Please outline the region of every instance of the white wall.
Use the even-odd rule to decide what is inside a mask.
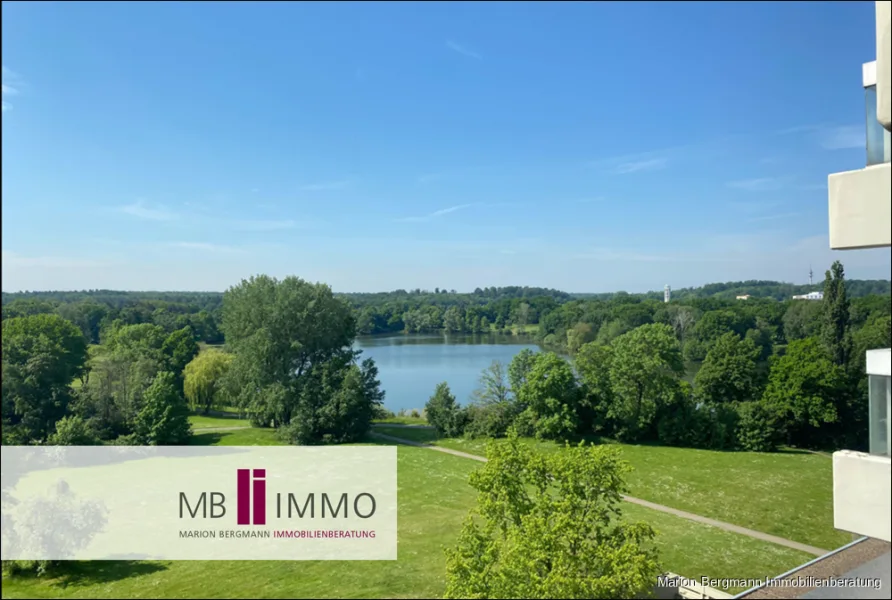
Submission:
[[[848,450],[844,450],[833,453],[834,519],[834,526],[838,529],[886,541],[891,541],[890,521],[892,521],[892,462],[889,457],[876,456]]]
[[[892,245],[892,165],[885,163],[857,170],[831,174],[828,179],[830,248],[835,249],[853,249],[888,246]]]

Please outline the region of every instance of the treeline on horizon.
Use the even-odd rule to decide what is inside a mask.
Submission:
[[[540,342],[569,351],[588,341],[599,340],[604,343],[644,323],[678,321],[678,307],[689,306],[692,314],[680,318],[684,334],[706,315],[698,329],[733,330],[742,336],[756,328],[766,350],[773,343],[785,343],[787,338],[798,339],[808,334],[808,323],[817,306],[791,300],[793,295],[813,291],[819,287],[765,281],[717,283],[672,291],[672,303],[664,305],[662,291],[645,293],[573,294],[546,288],[513,286],[478,288],[467,294],[444,288],[403,290],[387,292],[334,294],[352,307],[358,335],[397,333],[496,333],[535,334]],[[198,342],[221,345],[225,339],[220,327],[223,293],[89,290],[81,291],[31,291],[2,294],[2,319],[54,312],[79,326],[91,344],[100,344],[103,332],[116,322],[125,325],[149,323],[162,327],[168,334],[189,326]],[[852,300],[853,323],[863,324],[876,305],[889,304],[890,280],[846,280],[846,293]],[[703,360],[706,347],[696,341],[686,345],[686,360]],[[746,293],[752,298],[740,302],[734,297]],[[698,339],[708,339],[712,336],[695,332]]]

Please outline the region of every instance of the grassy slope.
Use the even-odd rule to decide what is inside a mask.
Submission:
[[[635,468],[627,479],[631,495],[654,502],[827,549],[833,549],[851,541],[853,536],[834,529],[833,520],[832,464],[828,458],[803,452],[756,453],[726,452],[654,446],[620,444],[625,459]],[[485,455],[485,440],[445,439],[434,442],[439,445],[479,455]],[[558,447],[555,443],[526,441],[546,452]],[[425,434],[419,430],[414,440]],[[395,429],[390,435],[399,436]]]
[[[474,502],[474,492],[467,484],[467,477],[479,464],[471,460],[402,445],[399,449],[399,561],[351,562],[96,562],[71,564],[56,578],[17,577],[3,580],[3,598],[79,597],[114,598],[262,597],[267,598],[377,598],[439,597],[444,587],[445,560],[442,549],[454,542],[463,519]],[[625,518],[649,522],[658,532],[657,541],[664,569],[692,577],[760,577],[781,572],[809,560],[808,555],[633,505],[624,504]],[[273,445],[279,443],[273,430],[263,429],[197,433],[194,443],[220,445]]]
[[[236,418],[218,417],[199,415],[191,415],[189,419],[194,431],[207,428],[232,427],[251,427],[250,421]]]

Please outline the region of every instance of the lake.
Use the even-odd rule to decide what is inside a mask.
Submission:
[[[525,348],[537,351],[542,350],[531,338],[508,335],[486,334],[398,334],[383,336],[365,336],[357,338],[356,348],[364,351],[360,359],[373,358],[379,370],[379,379],[386,394],[383,406],[394,412],[402,410],[423,409],[438,383],[446,381],[459,403],[466,404],[477,387],[481,372],[496,359],[507,365],[515,355]]]

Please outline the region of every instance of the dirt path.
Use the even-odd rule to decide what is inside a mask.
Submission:
[[[623,499],[628,502],[686,519],[742,535],[783,546],[817,556],[822,556],[829,551],[780,537],[713,519],[634,497],[624,495]],[[425,448],[481,462],[487,462],[487,458],[451,449],[425,443],[417,442],[375,432],[370,432],[373,436],[396,443]]]
[[[433,426],[427,425],[400,424],[395,423],[374,423],[370,426],[374,427],[389,428],[397,428],[420,429],[434,429]]]

